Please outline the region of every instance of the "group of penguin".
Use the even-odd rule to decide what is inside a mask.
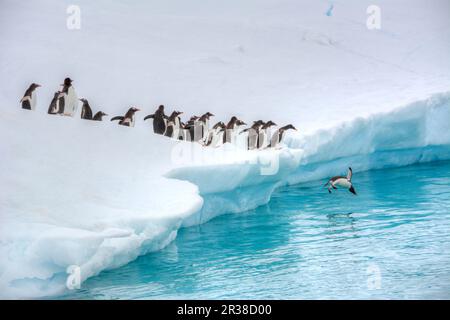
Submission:
[[[297,130],[294,126],[290,124],[279,128],[270,135],[270,128],[277,125],[272,121],[264,121],[260,120],[254,121],[250,127],[244,128],[248,124],[234,116],[226,123],[219,121],[210,128],[210,118],[214,116],[212,113],[208,112],[200,116],[192,116],[186,123],[182,122],[180,116],[183,113],[179,111],[173,111],[168,117],[165,113],[163,105],[160,105],[154,113],[145,117],[144,120],[153,119],[153,129],[154,133],[162,135],[179,140],[197,142],[204,146],[213,147],[218,147],[223,144],[228,143],[235,143],[241,134],[247,134],[247,149],[250,150],[272,148],[278,147],[283,138],[285,132],[290,129]],[[66,78],[61,86],[60,90],[56,91],[48,109],[48,114],[56,115],[73,116],[77,109],[80,100],[82,103],[81,118],[87,120],[102,121],[103,117],[108,115],[101,110],[94,114],[87,99],[78,99],[70,78]],[[36,105],[36,89],[41,85],[32,83],[20,101],[23,109],[34,110]],[[133,127],[135,122],[135,113],[141,110],[136,107],[132,107],[122,116],[113,116],[110,121],[119,121],[118,125]]]
[[[254,121],[252,126],[248,128],[242,128],[248,124],[234,116],[226,124],[220,120],[210,128],[210,118],[214,116],[212,113],[208,112],[200,116],[192,116],[186,123],[182,122],[180,116],[183,113],[179,111],[173,111],[168,117],[164,111],[164,106],[160,105],[154,114],[146,116],[143,120],[153,119],[153,127],[154,133],[164,135],[175,139],[187,141],[195,141],[205,146],[216,147],[226,143],[235,143],[240,134],[247,133],[247,146],[248,150],[271,148],[277,147],[282,140],[285,131],[291,129],[296,130],[294,126],[289,125],[279,128],[273,133],[270,138],[268,129],[276,124],[271,121],[265,122],[261,120]],[[122,118],[115,117],[112,120],[116,118],[122,121]],[[126,119],[127,115],[123,117]]]
[[[240,134],[247,133],[247,146],[248,150],[278,147],[283,138],[284,132],[290,129],[297,130],[294,126],[290,124],[279,128],[269,137],[268,130],[276,124],[272,121],[265,122],[261,120],[254,121],[250,128],[242,128],[248,124],[234,116],[226,123],[219,121],[210,129],[209,124],[210,118],[214,116],[212,113],[208,112],[199,117],[193,115],[186,123],[182,122],[180,116],[183,112],[173,111],[170,116],[165,115],[164,106],[160,105],[155,113],[146,116],[143,120],[153,119],[153,127],[154,133],[181,140],[198,142],[205,146],[217,147],[227,142],[234,143]],[[86,120],[101,121],[107,114],[99,110],[94,116],[87,99],[78,99],[72,84],[72,79],[66,78],[59,91],[55,93],[48,109],[48,114],[57,114],[67,116],[74,116],[78,106],[78,101],[82,102],[81,118]],[[334,176],[324,186],[328,188],[329,193],[338,187],[344,188],[357,195],[351,180],[353,172],[350,167],[346,176]],[[36,96],[35,91],[40,85],[32,83],[20,101],[22,109],[35,110],[36,104]],[[114,116],[111,121],[119,121],[119,125],[133,127],[135,122],[135,115],[140,109],[131,106],[124,116]]]

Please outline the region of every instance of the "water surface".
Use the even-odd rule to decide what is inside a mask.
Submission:
[[[202,225],[181,229],[175,241],[163,250],[143,256],[121,268],[104,272],[82,284],[82,289],[61,297],[84,299],[354,299],[420,299],[450,298],[450,162],[436,162],[400,168],[356,173],[353,178],[358,197],[342,189],[330,195],[323,187],[325,180],[277,189],[268,204],[248,212],[220,216]]]

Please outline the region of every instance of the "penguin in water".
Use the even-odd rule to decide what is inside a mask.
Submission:
[[[63,97],[64,103],[63,108],[60,108],[59,112],[58,113],[66,116],[70,116],[72,117],[75,113],[77,109],[78,105],[78,99],[75,91],[73,86],[72,85],[73,80],[69,78],[66,78],[63,83],[61,92],[64,94]],[[61,102],[60,105],[61,106]]]
[[[280,128],[274,132],[271,138],[270,146],[271,148],[275,148],[278,147],[282,140],[285,132],[286,131],[290,129],[298,131],[297,130],[292,124],[290,124]]]
[[[164,110],[164,105],[160,105],[154,114],[148,115],[144,118],[144,121],[148,119],[153,119],[153,129],[154,133],[163,135],[165,133],[167,126],[167,121],[168,117],[165,115]]]
[[[108,116],[107,114],[101,111],[98,111],[94,116],[92,119],[94,121],[102,121],[103,116]]]
[[[87,99],[81,98],[83,99],[78,99],[83,103],[81,113],[81,119],[92,120],[93,116],[92,110],[89,104]]]
[[[204,146],[217,147],[223,144],[225,131],[226,129],[226,125],[222,122],[218,122],[213,126],[211,130],[209,130],[208,134],[205,140]]]
[[[135,124],[134,117],[135,112],[139,111],[141,110],[135,107],[131,107],[126,113],[124,116],[116,116],[112,118],[111,117],[111,121],[119,120],[119,125],[127,126],[130,127],[134,127],[134,122]]]
[[[180,136],[181,130],[181,118],[178,116],[184,112],[174,111],[173,111],[171,115],[169,117],[167,121],[167,127],[165,132],[164,135],[171,138],[177,138]]]
[[[36,88],[41,87],[39,84],[34,83],[33,82],[25,92],[23,97],[20,101],[22,108],[28,110],[35,110],[36,105],[37,101],[35,91]]]
[[[328,193],[332,193],[331,189],[337,189],[337,186],[340,187],[348,189],[349,191],[355,195],[357,195],[356,191],[355,190],[351,181],[352,177],[352,170],[350,166],[346,177],[342,176],[336,176],[331,178],[324,186],[328,186]]]
[[[62,91],[58,91],[54,93],[54,96],[49,106],[48,110],[48,114],[56,114],[60,113],[61,108],[63,111],[64,107],[64,93],[60,92]]]
[[[257,147],[258,149],[262,149],[266,148],[270,144],[270,140],[268,135],[268,131],[272,126],[276,126],[276,123],[275,123],[270,120],[268,122],[261,126],[260,131],[259,129],[258,136]]]
[[[243,132],[248,132],[247,143],[247,148],[248,150],[252,150],[257,148],[258,142],[259,131],[261,127],[265,124],[263,120],[256,120],[258,121],[254,121],[253,125],[249,128],[246,129],[240,132],[240,134],[245,133]]]

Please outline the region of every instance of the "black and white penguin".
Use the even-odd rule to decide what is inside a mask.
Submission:
[[[36,88],[41,87],[39,84],[33,83],[32,83],[26,91],[23,97],[20,101],[22,108],[28,110],[35,110],[36,105],[37,101],[35,91]]]
[[[223,143],[227,143],[225,142],[231,143],[235,142],[239,129],[239,127],[246,124],[245,122],[241,120],[234,116],[229,120],[229,121],[226,126],[224,134],[224,138]]]
[[[177,138],[180,136],[181,130],[181,118],[178,116],[184,112],[174,111],[172,113],[167,120],[167,127],[165,132],[164,135],[168,137],[175,138],[179,139]]]
[[[208,134],[205,140],[204,146],[217,147],[223,144],[224,139],[224,135],[226,127],[226,125],[222,122],[218,122],[213,126],[211,130],[209,130]]]
[[[186,122],[188,123],[184,124],[184,130],[185,140],[188,141],[192,141],[194,140],[195,128],[197,124],[197,122],[199,118],[198,116],[193,116]]]
[[[73,80],[69,78],[66,78],[61,86],[62,86],[61,93],[62,91],[63,95],[62,99],[64,99],[64,107],[60,109],[58,113],[67,116],[73,116],[76,112],[78,105],[78,99],[74,88],[72,84]]]
[[[290,124],[280,128],[274,132],[271,138],[270,145],[271,148],[275,148],[279,145],[283,138],[284,132],[290,129],[297,130],[293,125]]]
[[[160,105],[154,114],[148,115],[144,118],[144,121],[148,119],[153,119],[153,129],[154,133],[163,135],[165,133],[167,126],[167,122],[168,116],[165,115],[164,110],[164,105]]]
[[[269,120],[268,122],[261,126],[260,131],[259,129],[258,135],[257,148],[259,149],[263,149],[269,146],[270,142],[268,129],[269,130],[271,126],[276,126],[276,122],[275,124],[273,121]]]
[[[126,113],[124,116],[116,116],[112,118],[111,117],[111,121],[119,120],[119,125],[133,127],[135,122],[134,119],[134,113],[141,110],[135,107],[131,107]]]
[[[207,135],[209,128],[209,123],[210,117],[214,116],[212,113],[208,112],[204,113],[201,117],[197,119],[194,130],[194,141],[197,141],[204,142],[205,139]]]
[[[58,91],[54,93],[54,96],[49,106],[48,110],[48,114],[56,114],[61,113],[64,108],[64,93]]]
[[[245,132],[248,132],[247,143],[247,149],[250,150],[256,149],[258,145],[258,141],[259,131],[261,127],[265,124],[265,122],[261,120],[256,120],[258,121],[254,121],[253,125],[251,127],[244,130],[239,133],[241,134]]]
[[[102,121],[103,116],[108,116],[107,114],[101,111],[99,111],[93,116],[92,120],[95,121]]]
[[[81,98],[82,99],[78,99],[83,103],[81,113],[81,119],[92,120],[93,116],[92,110],[89,104],[87,99]]]
[[[331,189],[337,189],[337,187],[340,187],[348,189],[349,191],[355,195],[357,195],[356,191],[355,190],[351,181],[352,177],[352,170],[350,166],[346,177],[342,176],[336,176],[331,178],[324,186],[328,186],[328,192],[331,193]]]

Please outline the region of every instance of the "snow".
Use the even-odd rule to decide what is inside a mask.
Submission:
[[[367,30],[366,25],[366,8],[373,3],[364,0],[338,1],[326,1],[271,0],[225,1],[77,1],[81,9],[81,30],[67,30],[66,25],[66,7],[72,2],[43,0],[28,2],[1,0],[0,5],[0,241],[0,298],[31,298],[55,295],[65,290],[66,268],[71,265],[80,265],[82,281],[105,270],[121,266],[148,252],[161,249],[175,238],[179,228],[205,222],[220,214],[241,212],[268,202],[274,189],[281,185],[321,179],[344,172],[350,164],[356,172],[450,158],[450,60],[450,22],[447,17],[450,5],[447,0],[377,1],[382,11],[382,30]],[[234,114],[249,123],[260,118],[282,125],[291,123],[301,130],[287,134],[285,147],[279,150],[247,151],[228,145],[215,149],[172,140],[153,134],[149,122],[142,121],[143,116],[152,113],[161,102],[169,110],[183,110],[186,117],[210,111],[216,115],[212,121],[226,120]],[[109,121],[95,122],[79,120],[79,110],[74,118],[46,115],[48,105],[62,80],[68,76],[73,79],[77,95],[88,99],[94,112],[101,110],[112,116],[123,114],[132,105],[140,106],[135,128],[123,127]],[[39,83],[36,111],[20,110],[18,102],[31,82]]]

